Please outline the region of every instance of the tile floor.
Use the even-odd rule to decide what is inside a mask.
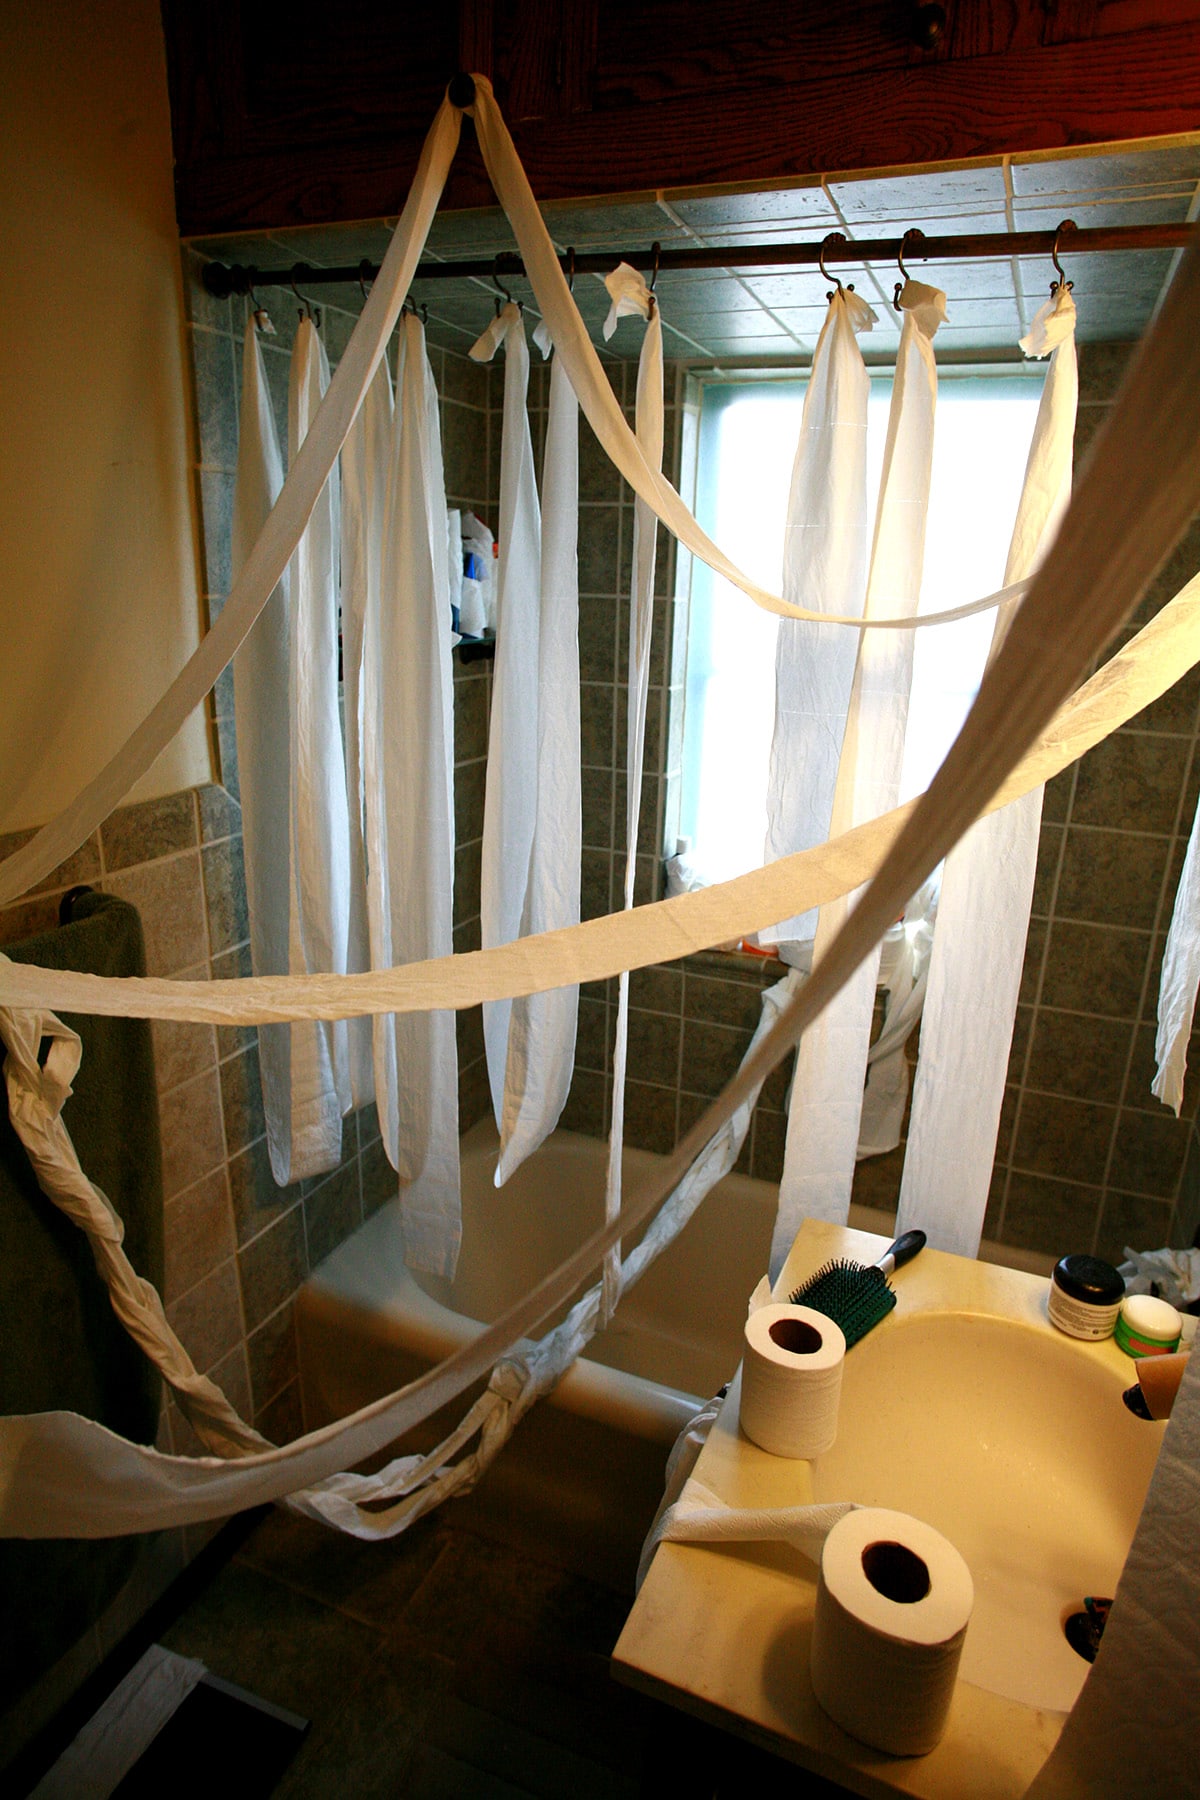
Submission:
[[[280,1800],[395,1800],[504,1800],[537,1796],[590,1800],[681,1795],[732,1800],[772,1777],[786,1781],[788,1793],[824,1800],[840,1791],[729,1736],[630,1691],[611,1679],[608,1658],[629,1606],[628,1597],[463,1531],[439,1515],[394,1543],[368,1546],[275,1510],[268,1514],[159,1639],[172,1650],[202,1659],[213,1672],[313,1721],[307,1741],[276,1792]]]

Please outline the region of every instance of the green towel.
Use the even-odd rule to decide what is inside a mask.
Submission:
[[[0,1414],[67,1409],[97,1420],[134,1441],[153,1442],[160,1403],[160,1377],[116,1319],[84,1234],[42,1194],[4,1104],[0,1109]],[[161,1289],[163,1274],[163,1208],[156,1091],[150,1026],[145,1021],[63,1014],[82,1041],[82,1062],[62,1115],[85,1171],[108,1196],[125,1223],[125,1247],[135,1269]],[[0,1707],[17,1695],[68,1650],[116,1595],[133,1568],[140,1539],[0,1542]],[[118,977],[145,973],[142,927],[135,907],[113,897],[91,892],[76,899],[71,923],[4,948],[12,960]]]

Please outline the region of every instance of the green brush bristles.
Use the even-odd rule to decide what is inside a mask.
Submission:
[[[822,1313],[834,1320],[842,1330],[848,1350],[896,1306],[896,1294],[881,1270],[845,1260],[828,1263],[789,1296],[790,1304],[805,1306]]]

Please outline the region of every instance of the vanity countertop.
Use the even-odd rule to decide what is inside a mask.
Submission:
[[[665,1543],[660,1547],[614,1651],[613,1671],[618,1679],[749,1739],[863,1796],[911,1795],[930,1800],[1009,1800],[1024,1793],[1057,1740],[1065,1714],[1021,1704],[959,1678],[946,1734],[933,1752],[914,1759],[879,1753],[841,1731],[816,1703],[809,1679],[809,1646],[816,1592],[816,1565],[782,1542],[710,1545]],[[1045,1279],[927,1249],[895,1276],[899,1306],[875,1331],[922,1312],[943,1311],[1005,1319],[1057,1337],[1045,1319]],[[738,1432],[740,1370],[694,1470],[695,1478],[733,1507],[784,1507],[813,1501],[812,1464],[769,1455]],[[811,1219],[802,1228],[774,1291],[783,1297],[824,1262],[838,1255],[870,1263],[882,1253],[887,1240]],[[1131,1365],[1110,1341],[1077,1349],[1129,1384]]]

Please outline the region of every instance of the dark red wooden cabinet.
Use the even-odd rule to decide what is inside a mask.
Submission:
[[[417,6],[398,0],[297,0],[275,13],[256,0],[164,0],[181,231],[186,235],[386,216],[399,210],[426,129],[450,77],[461,67],[491,75],[538,198],[545,200],[704,185],[782,183],[819,172],[907,166],[1200,130],[1200,0],[946,0],[942,8],[879,0],[456,0]],[[451,207],[490,204],[491,192],[468,132],[446,198]]]

